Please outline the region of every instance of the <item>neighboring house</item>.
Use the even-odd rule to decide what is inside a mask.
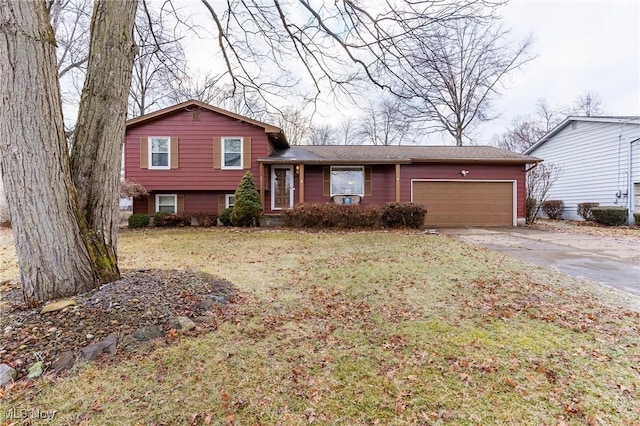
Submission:
[[[640,212],[640,117],[612,117],[569,117],[543,137],[524,153],[544,159],[545,163],[558,165],[561,169],[561,175],[548,192],[548,199],[561,200],[565,203],[564,219],[582,219],[577,213],[577,204],[585,202],[596,202],[603,206],[632,206],[636,212]]]
[[[143,185],[151,195],[134,200],[133,212],[152,214],[159,211],[173,213],[218,212],[233,205],[235,189],[246,171],[251,171],[263,202],[265,215],[278,215],[297,204],[333,202],[371,206],[392,202],[413,202],[425,204],[428,210],[426,224],[438,226],[491,225],[515,226],[525,220],[525,171],[528,164],[539,162],[537,158],[492,147],[396,146],[300,146],[290,147],[281,129],[196,101],[189,101],[127,121],[125,146],[125,178]]]

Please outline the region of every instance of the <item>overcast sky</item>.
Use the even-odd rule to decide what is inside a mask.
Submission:
[[[569,105],[579,94],[590,91],[599,95],[604,102],[608,115],[640,115],[640,2],[636,0],[514,0],[501,10],[505,25],[510,28],[515,36],[523,37],[530,33],[534,36],[537,58],[507,83],[508,87],[500,102],[496,104],[496,111],[502,112],[501,118],[493,123],[484,125],[479,137],[490,138],[495,132],[499,132],[513,117],[531,112],[539,98],[546,98],[552,106]]]
[[[513,118],[533,112],[537,101],[543,97],[554,107],[570,105],[578,95],[589,91],[598,95],[603,101],[608,115],[640,115],[640,0],[513,0],[500,10],[505,27],[510,28],[514,37],[519,40],[532,34],[535,42],[534,49],[538,57],[506,82],[507,86],[501,99],[494,104],[494,111],[500,114],[499,118],[489,123],[481,124],[474,133],[473,144],[488,144],[494,134],[503,132]],[[218,54],[206,51],[215,48],[216,41],[203,41],[191,44],[186,50],[192,71],[206,75],[208,64],[221,62],[212,58]],[[210,25],[210,19],[201,2],[194,0],[179,1],[201,17],[203,25]],[[428,143],[442,143],[436,138],[432,138]],[[453,143],[448,137],[445,143]]]

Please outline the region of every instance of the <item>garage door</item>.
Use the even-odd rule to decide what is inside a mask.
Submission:
[[[426,205],[428,211],[425,221],[425,225],[442,227],[451,226],[512,226],[514,219],[514,205],[513,182],[450,181],[412,181],[412,196],[413,202]]]

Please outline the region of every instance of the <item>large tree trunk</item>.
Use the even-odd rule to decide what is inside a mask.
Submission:
[[[113,219],[117,196],[111,194],[112,176],[119,173],[120,152],[114,147],[116,164],[110,161],[103,166],[98,164],[104,159],[104,153],[97,151],[86,155],[95,169],[91,181],[101,180],[109,189],[102,197],[95,193],[86,194],[82,185],[83,199],[93,199],[91,210],[107,211],[109,226],[91,216],[88,222],[84,212],[89,210],[79,204],[77,191],[72,177],[66,137],[64,131],[55,53],[55,38],[44,3],[40,1],[3,0],[0,6],[0,161],[16,242],[24,298],[28,301],[41,301],[85,292],[117,276]],[[97,91],[86,96],[98,97],[103,104],[112,107],[111,100],[103,98],[104,93]],[[115,6],[108,9],[115,19],[128,21]],[[100,110],[94,109],[93,114],[82,118],[88,121],[101,121]],[[93,55],[104,56],[107,61],[112,52],[95,51]],[[110,86],[120,84],[120,80],[114,79],[106,83]],[[123,136],[116,127],[114,138]],[[114,203],[110,210],[101,206]],[[105,121],[112,123],[118,120],[110,118]],[[124,127],[124,114],[120,128]],[[126,88],[123,97],[126,103]],[[110,25],[121,25],[116,21]]]
[[[99,250],[96,266],[103,282],[119,278],[116,253],[119,186],[122,148],[124,140],[128,96],[136,47],[133,40],[133,30],[137,2],[132,0],[95,0],[91,28],[91,42],[87,73],[81,99],[72,150],[71,165],[73,180],[77,189],[80,209],[98,239],[97,246]]]

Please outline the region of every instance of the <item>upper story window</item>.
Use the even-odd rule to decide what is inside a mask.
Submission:
[[[330,183],[331,189],[331,196],[338,195],[357,195],[364,196],[364,166],[333,166],[331,169]]]
[[[149,169],[170,169],[170,137],[149,137]]]
[[[222,138],[222,169],[243,169],[243,139],[240,137],[228,137],[226,138]]]

